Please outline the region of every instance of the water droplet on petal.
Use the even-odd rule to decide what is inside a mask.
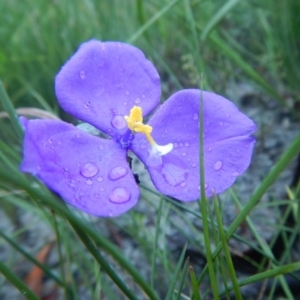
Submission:
[[[214,168],[217,172],[218,171],[222,168],[223,164],[222,161],[218,160],[220,161],[218,161],[214,164]]]
[[[140,145],[140,146],[143,150],[146,146],[146,145],[143,141]]]
[[[125,128],[127,124],[125,118],[121,115],[118,115],[114,116],[111,122],[112,126],[117,129],[121,129]]]
[[[208,184],[206,182],[204,185],[205,190],[206,189],[208,188]]]
[[[103,145],[99,145],[99,149],[102,150],[103,150],[104,146],[103,148]]]
[[[122,187],[121,187],[114,189],[109,195],[109,200],[114,203],[119,204],[125,203],[126,202],[130,200],[131,196],[130,192],[126,189]]]
[[[208,151],[211,151],[212,149],[212,147],[210,147],[209,146]]]
[[[194,120],[198,120],[198,114],[196,112],[193,117]]]
[[[185,142],[184,146],[185,144],[185,147],[189,147],[190,145],[190,143],[189,142]]]
[[[185,157],[187,155],[184,151],[181,155],[183,157]]]
[[[172,186],[176,186],[187,180],[188,174],[188,169],[186,169],[181,166],[169,163],[164,163],[161,172],[162,176],[163,176],[167,183],[171,185]]]
[[[219,125],[222,126],[223,124],[223,122],[220,122]]]
[[[79,74],[81,79],[85,79],[86,77],[86,75],[84,71],[80,71],[80,73]]]
[[[97,179],[98,182],[102,182],[103,181],[103,177],[99,176]]]
[[[182,186],[182,188],[186,186],[186,182],[182,182],[180,185],[181,188]]]
[[[126,95],[129,95],[130,93],[127,89],[125,92]]]
[[[127,104],[127,102],[123,102],[123,105],[126,106]]]
[[[118,166],[114,168],[109,171],[108,175],[109,179],[114,181],[115,180],[119,179],[125,176],[128,172],[128,168],[122,166]]]
[[[81,175],[87,178],[95,176],[98,172],[99,170],[96,164],[92,163],[87,163],[83,165],[80,170]]]
[[[194,168],[198,165],[195,163],[193,163],[192,166]]]
[[[239,173],[237,172],[233,172],[232,175],[235,176],[239,176]]]
[[[75,188],[76,187],[75,180],[71,180],[70,183],[70,187]]]
[[[94,182],[90,179],[86,180],[86,182],[87,185],[92,185],[93,183]]]
[[[51,145],[52,142],[52,139],[48,139],[48,141]]]
[[[135,101],[136,104],[138,104],[142,101],[141,100],[140,98],[136,98]]]

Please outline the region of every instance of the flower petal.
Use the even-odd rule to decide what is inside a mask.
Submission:
[[[24,156],[21,168],[22,171],[31,173],[35,175],[51,189],[60,195],[65,201],[81,210],[94,215],[108,217],[120,215],[134,206],[138,200],[139,192],[132,173],[126,160],[126,153],[114,140],[103,139],[95,137],[84,132],[69,124],[60,121],[52,120],[27,120],[23,118],[22,123],[25,128],[24,151]]]
[[[117,137],[125,133],[127,126],[124,116],[129,114],[131,108],[135,105],[142,107],[144,115],[148,114],[156,107],[160,100],[161,89],[159,76],[155,68],[151,62],[145,58],[144,54],[138,49],[130,45],[117,42],[101,42],[96,40],[92,40],[81,45],[79,49],[61,69],[56,78],[55,87],[58,100],[63,109],[77,118],[93,125],[102,131],[112,136]]]
[[[250,135],[256,130],[256,126],[249,118],[239,111],[233,103],[222,97],[210,92],[195,90],[184,90],[175,94],[158,109],[150,120],[148,124],[153,127],[152,135],[157,144],[163,145],[173,143],[173,150],[162,157],[162,164],[156,168],[146,165],[150,150],[150,146],[144,136],[136,133],[132,146],[132,150],[143,162],[147,167],[154,184],[160,192],[183,201],[192,201],[198,199],[200,191],[199,144],[199,112],[200,96],[203,100],[204,135],[205,188],[207,197],[224,191],[233,184],[237,176],[243,173],[249,165],[255,141]]]

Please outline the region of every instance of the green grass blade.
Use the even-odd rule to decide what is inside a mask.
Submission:
[[[294,272],[300,270],[300,262],[296,262],[279,267],[273,268],[275,269],[265,271],[255,275],[249,277],[240,281],[239,282],[239,286],[243,286],[251,284],[256,282],[275,277],[276,276],[282,275]],[[234,289],[232,288],[234,287],[229,287],[230,290]]]
[[[129,43],[133,43],[134,42],[146,31],[158,20],[174,6],[180,0],[174,0],[170,2],[159,11],[143,25],[125,42]]]
[[[201,297],[198,284],[196,276],[194,270],[192,266],[190,266],[189,269],[190,277],[192,285],[192,290],[194,299],[197,300],[201,300]]]
[[[9,186],[12,184],[17,187],[26,191],[32,198],[42,202],[45,205],[59,214],[63,216],[80,231],[77,231],[84,240],[84,244],[90,245],[89,239],[93,241],[97,245],[114,258],[119,264],[125,270],[133,277],[135,281],[144,291],[148,295],[150,299],[159,299],[154,290],[150,287],[146,281],[140,274],[137,269],[133,267],[133,266],[114,245],[101,235],[89,224],[80,219],[67,209],[64,204],[51,194],[47,189],[42,186],[38,189],[31,185],[24,175],[19,173],[18,171],[14,172],[7,172],[0,168],[0,179]],[[91,244],[91,250],[98,260],[100,263],[101,259]]]
[[[226,239],[228,240],[234,233],[240,225],[250,213],[260,200],[264,194],[273,184],[285,168],[292,160],[298,153],[300,148],[300,133],[279,159],[257,189],[252,196],[249,201],[240,212],[234,220],[228,229],[226,233]],[[213,259],[215,259],[221,250],[223,244],[219,243],[216,248],[213,254]],[[203,270],[199,278],[198,279],[198,283],[202,280],[204,275],[207,270],[208,266],[206,265]]]
[[[19,138],[21,138],[23,135],[23,131],[19,123],[18,117],[16,113],[12,103],[9,98],[6,92],[3,84],[1,80],[0,81],[0,101],[4,109],[8,114],[10,118],[10,120],[15,131]]]
[[[14,248],[30,261],[37,266],[42,269],[45,274],[51,278],[59,285],[66,289],[67,289],[66,283],[62,281],[62,280],[49,270],[49,268],[44,265],[37,260],[27,252],[21,247],[12,239],[4,233],[5,232],[0,231],[0,236],[4,239]]]
[[[155,271],[157,252],[157,249],[158,239],[160,231],[160,222],[162,214],[163,205],[163,201],[164,200],[160,199],[160,203],[159,205],[157,218],[156,223],[155,234],[155,238],[153,250],[151,266],[151,286],[153,289],[154,285],[154,281]]]
[[[28,286],[13,273],[1,260],[0,263],[0,273],[2,273],[4,277],[20,291],[22,295],[26,297],[29,300],[38,300],[40,299],[32,290],[28,288]]]
[[[173,275],[173,277],[170,283],[167,294],[165,298],[165,300],[171,300],[173,296],[175,287],[179,274],[181,268],[183,263],[187,246],[187,244],[186,244],[183,249],[182,251],[179,259],[174,272]]]
[[[254,81],[260,85],[263,89],[271,95],[283,105],[286,106],[286,104],[282,98],[278,93],[278,92],[271,87],[265,80],[262,76],[260,76],[235,50],[230,47],[216,34],[213,34],[208,37],[209,41],[213,43],[214,47],[220,51],[221,51],[241,69]]]
[[[225,252],[225,257],[227,265],[228,272],[232,283],[233,285],[233,289],[235,293],[235,296],[237,300],[241,300],[243,299],[239,287],[237,278],[231,256],[228,244],[227,245],[226,235],[223,228],[222,219],[221,214],[219,209],[219,205],[217,201],[216,197],[213,197],[215,211],[219,229],[219,232],[223,248],[224,254]]]
[[[220,22],[231,10],[235,8],[235,6],[241,1],[239,0],[229,0],[224,4],[210,20],[206,25],[201,35],[201,39],[204,40],[206,39],[208,35]]]
[[[199,202],[198,200],[200,210],[202,215],[203,231],[205,246],[207,261],[208,268],[210,279],[211,286],[213,294],[215,300],[219,299],[219,294],[218,285],[216,279],[212,254],[211,247],[209,227],[207,209],[207,201],[205,193],[205,188],[204,165],[203,133],[204,132],[203,125],[203,104],[202,93],[200,93],[199,105],[200,127],[199,137],[200,147],[199,155],[200,167],[200,188],[201,186],[200,193],[201,198]]]
[[[175,292],[177,292],[177,296],[176,300],[180,300],[181,298],[182,289],[183,289],[185,281],[187,274],[189,263],[189,258],[187,258],[187,259],[184,266],[181,276],[181,279],[179,283],[179,287],[177,291]]]

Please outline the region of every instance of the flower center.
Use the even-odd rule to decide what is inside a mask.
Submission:
[[[153,165],[153,166],[160,165],[162,161],[161,156],[169,153],[173,148],[173,144],[171,143],[168,144],[163,146],[159,145],[156,143],[151,135],[152,131],[152,127],[143,123],[142,110],[142,108],[138,106],[134,106],[131,110],[129,116],[125,116],[125,119],[127,123],[128,127],[132,132],[141,133],[145,135],[147,139],[151,146],[151,149],[150,154],[148,160],[148,164]]]

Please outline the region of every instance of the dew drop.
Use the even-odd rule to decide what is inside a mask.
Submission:
[[[135,101],[136,104],[138,104],[142,101],[141,100],[140,98],[136,98]]]
[[[190,143],[189,142],[185,142],[184,146],[185,144],[185,147],[189,147],[190,145]]]
[[[98,172],[99,170],[96,164],[92,163],[87,163],[83,165],[80,170],[81,175],[87,178],[95,176]]]
[[[142,98],[145,98],[145,95],[143,93]]]
[[[111,122],[112,126],[117,129],[122,129],[126,127],[126,122],[125,118],[121,115],[118,115],[114,116]]]
[[[84,71],[80,71],[80,73],[79,74],[81,79],[85,79],[86,77],[86,75]]]
[[[214,168],[217,172],[218,171],[222,168],[223,164],[222,161],[218,160],[220,161],[218,161],[214,164]]]
[[[90,179],[86,180],[86,182],[87,185],[92,185],[93,183],[94,182]]]
[[[126,95],[129,95],[130,93],[127,89],[125,92]]]
[[[71,186],[69,187],[75,188],[76,187],[75,180],[71,180],[69,185]]]
[[[194,120],[198,120],[198,114],[196,112],[193,116],[193,118]]]
[[[199,184],[198,189],[199,192],[201,188]]]
[[[146,149],[146,145],[143,141],[140,145],[140,148],[144,149],[145,147]]]
[[[212,147],[210,147],[209,146],[208,151],[211,151],[212,149]]]
[[[222,126],[223,124],[223,122],[220,122],[219,125]]]
[[[235,176],[239,176],[239,173],[237,172],[233,172],[232,175]]]
[[[121,187],[114,189],[109,195],[109,200],[114,203],[119,204],[125,203],[126,202],[130,200],[131,196],[130,192],[126,189],[122,187]]]
[[[208,188],[208,184],[206,182],[204,185],[205,190],[206,189]]]
[[[181,188],[182,186],[182,188],[186,186],[186,182],[182,182],[180,185]]]
[[[164,178],[166,182],[172,186],[176,186],[187,180],[188,176],[188,170],[181,166],[169,163],[164,163],[162,168],[161,173]]]
[[[118,166],[114,168],[109,171],[108,175],[109,179],[115,181],[113,180],[117,180],[125,176],[128,172],[128,168],[120,166]]]
[[[127,104],[127,102],[123,102],[123,105],[126,106]]]
[[[198,165],[195,163],[193,163],[192,166],[194,168]]]
[[[48,141],[51,145],[52,142],[52,139],[48,139]]]
[[[99,176],[97,179],[98,182],[102,182],[103,181],[103,177]]]
[[[99,149],[102,150],[103,150],[104,146],[103,148],[103,145],[99,145]]]
[[[181,155],[183,157],[185,157],[187,155],[184,151]]]

